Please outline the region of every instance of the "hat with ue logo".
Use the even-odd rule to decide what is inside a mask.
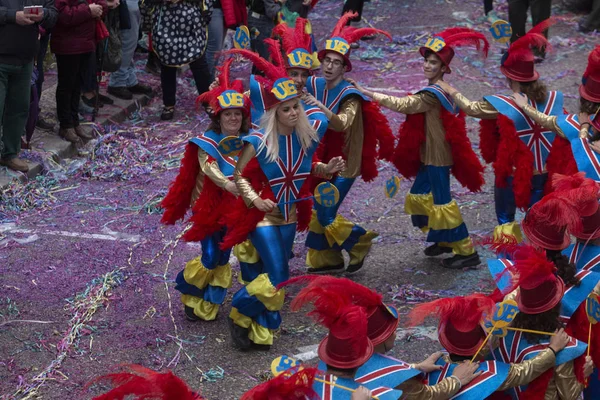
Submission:
[[[462,46],[473,46],[487,57],[489,47],[489,43],[483,34],[468,28],[458,27],[450,28],[436,34],[428,39],[425,46],[420,47],[419,52],[424,58],[427,51],[432,51],[438,56],[447,69],[446,73],[451,73],[450,64],[454,56],[454,48]]]
[[[230,81],[230,68],[233,61],[233,57],[224,62],[222,66],[218,67],[220,73],[218,77],[218,86],[198,96],[196,100],[196,104],[208,103],[212,109],[216,117],[222,110],[232,109],[241,109],[245,117],[250,116],[250,99],[243,94],[243,83],[239,80]]]
[[[311,51],[312,40],[310,35],[306,31],[307,20],[303,18],[297,18],[295,28],[290,28],[287,24],[283,23],[276,26],[273,30],[273,35],[281,38],[281,43],[286,59],[286,64],[288,68],[298,68],[312,70],[313,66],[313,58]]]

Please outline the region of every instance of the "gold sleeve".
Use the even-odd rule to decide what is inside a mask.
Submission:
[[[203,150],[199,148],[198,151],[198,157],[200,168],[204,174],[216,184],[219,188],[224,188],[229,181],[220,170],[217,162],[213,160],[209,162],[209,157],[207,153]]]
[[[588,138],[589,132],[589,124],[580,124],[579,138],[586,139],[584,138]]]
[[[593,293],[594,293],[598,295],[600,295],[600,282],[598,282],[595,287],[594,286]]]
[[[251,144],[247,144],[243,147],[234,171],[234,180],[243,199],[247,207],[251,208],[255,199],[259,197],[259,194],[255,192],[248,180],[242,176],[243,170],[256,154],[254,148]]]
[[[315,162],[317,163],[313,163],[311,174],[319,178],[327,179],[331,179],[332,175],[327,173],[327,164],[320,162]]]
[[[529,117],[533,119],[535,123],[547,129],[551,130],[560,136],[566,138],[564,134],[557,124],[557,116],[550,116],[540,112],[534,108],[529,105],[525,105],[522,109]]]
[[[448,399],[455,395],[460,389],[460,385],[458,380],[454,378],[445,378],[437,384],[431,386],[421,382],[420,377],[415,377],[404,382],[397,387],[399,389],[403,392],[400,399],[405,400],[443,400]]]
[[[497,390],[498,391],[503,391],[507,389],[528,384],[550,368],[554,367],[555,361],[555,355],[551,349],[545,349],[530,360],[525,361],[521,363],[511,364],[510,367],[507,378]]]
[[[374,92],[373,99],[376,101],[382,106],[394,111],[406,114],[417,114],[425,112],[436,106],[439,106],[439,102],[434,95],[423,92],[403,97],[397,97]]]
[[[476,118],[483,119],[495,119],[498,115],[498,111],[487,101],[471,101],[460,93],[457,92],[451,95],[457,106],[469,116]]]
[[[563,400],[574,400],[578,399],[585,386],[578,381],[575,374],[573,360],[556,367],[554,377],[559,398]]]
[[[351,97],[342,103],[337,114],[332,114],[330,119],[329,126],[332,130],[340,132],[344,132],[348,130],[353,124],[357,114],[360,110],[360,99],[356,97]]]

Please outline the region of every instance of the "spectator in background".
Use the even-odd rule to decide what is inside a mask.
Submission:
[[[508,0],[509,12],[509,19],[512,29],[511,43],[525,35],[526,31],[527,12],[530,7],[531,10],[532,22],[532,26],[535,26],[551,17],[551,10],[552,0]],[[539,56],[544,57],[544,53],[541,49],[535,53]],[[548,35],[547,29],[544,33],[547,38]]]
[[[246,0],[249,7],[248,23],[251,39],[251,46],[252,50],[258,53],[263,59],[269,59],[270,55],[264,42],[264,40],[271,37],[277,15],[281,9],[282,5],[286,3],[286,0]],[[253,74],[258,72],[253,65]],[[258,35],[254,34],[258,31]]]
[[[81,93],[81,83],[92,53],[95,52],[97,40],[97,29],[100,24],[102,15],[107,12],[107,3],[103,0],[93,0],[89,3],[78,0],[56,0],[56,4],[59,14],[57,23],[51,37],[51,50],[56,54],[58,81],[56,95],[57,114],[60,125],[59,135],[66,140],[73,143],[80,143],[82,138],[86,140],[92,137],[79,126],[79,104]]]
[[[24,132],[30,104],[30,90],[34,59],[37,51],[40,24],[44,29],[50,29],[56,23],[57,13],[53,0],[0,0],[0,120],[2,124],[0,147],[0,164],[14,170],[24,172],[28,171],[28,166],[26,162],[18,158],[21,148],[21,138]],[[42,12],[36,15],[27,14],[23,8],[24,2],[26,6],[42,6]]]
[[[126,100],[131,100],[134,94],[140,94],[151,95],[153,91],[151,87],[139,83],[136,74],[133,56],[137,47],[141,19],[141,15],[138,0],[123,0],[126,1],[129,14],[130,25],[130,29],[122,29],[120,33],[122,44],[122,57],[121,66],[118,71],[111,74],[108,86],[108,93],[118,98]]]
[[[307,19],[308,13],[312,6],[313,0],[287,0],[285,5],[290,12],[295,12],[302,18]]]
[[[37,70],[37,77],[36,84],[38,100],[41,98],[44,80],[44,63],[49,45],[51,30],[47,30],[40,26],[40,32],[39,49],[37,54],[35,66]],[[40,115],[41,110],[38,108],[38,116],[36,124],[38,128],[46,130],[53,130],[55,126],[54,123],[48,121]]]
[[[596,30],[600,30],[600,0],[593,0],[586,2],[589,10],[589,14],[579,22],[579,30],[584,33],[588,33]]]
[[[245,0],[216,0],[214,4],[211,18],[208,29],[208,39],[206,53],[206,59],[209,69],[211,77],[211,83],[215,78],[214,73],[216,64],[218,66],[218,53],[222,50],[227,29],[235,29],[239,26],[243,25],[247,25],[248,14],[245,4]]]

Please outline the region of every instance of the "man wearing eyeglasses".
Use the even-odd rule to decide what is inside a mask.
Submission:
[[[346,13],[337,23],[332,35],[318,55],[321,66],[322,78],[309,77],[306,86],[307,91],[315,98],[304,98],[306,104],[318,106],[327,116],[330,122],[328,130],[319,149],[319,155],[322,162],[341,155],[346,162],[346,168],[330,181],[339,190],[339,201],[336,206],[328,208],[315,204],[306,242],[308,248],[307,263],[309,273],[324,274],[345,272],[349,275],[360,270],[375,238],[377,233],[367,230],[338,214],[338,209],[357,177],[361,176],[367,182],[377,177],[377,159],[391,159],[394,145],[394,138],[387,120],[376,103],[370,101],[344,79],[344,74],[352,69],[349,54],[351,44],[365,35],[383,34],[391,38],[387,32],[369,28],[357,29],[346,26],[350,19],[356,17],[357,13]],[[349,266],[345,267],[342,250],[347,251],[350,259]]]

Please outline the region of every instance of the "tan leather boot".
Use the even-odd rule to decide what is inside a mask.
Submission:
[[[74,127],[76,135],[83,139],[84,141],[88,141],[92,139],[93,137],[93,135],[82,128],[81,126]]]
[[[59,132],[59,136],[64,139],[72,143],[77,144],[81,143],[81,139],[79,137],[76,133],[75,129],[71,128],[66,128],[68,129],[60,129]]]
[[[4,159],[0,160],[0,165],[6,166],[10,169],[17,171],[24,172],[28,172],[29,168],[28,164],[23,160],[16,157],[9,159]]]

